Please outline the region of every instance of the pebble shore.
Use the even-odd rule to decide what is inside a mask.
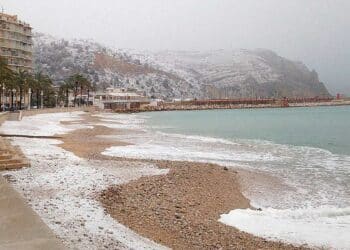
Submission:
[[[80,119],[61,122],[62,127],[76,128],[60,135],[60,140],[45,139],[13,138],[13,144],[19,146],[31,161],[32,168],[6,173],[8,177],[36,211],[65,244],[70,249],[164,249],[168,248],[179,249],[305,249],[278,242],[269,241],[243,232],[218,222],[220,215],[237,208],[250,208],[249,200],[242,194],[239,179],[239,172],[212,164],[166,161],[121,159],[100,155],[107,148],[113,146],[123,146],[129,144],[105,136],[136,132],[131,130],[113,129],[103,125],[100,118],[90,113],[79,114]]]
[[[100,194],[100,199],[107,211],[114,218],[134,231],[163,245],[176,249],[302,249],[302,247],[296,247],[282,243],[269,241],[242,232],[218,222],[220,215],[234,209],[250,207],[249,201],[240,193],[237,172],[216,165],[182,162],[158,162],[158,166],[171,170],[167,175],[143,177],[137,180],[121,185],[117,185],[109,188]]]

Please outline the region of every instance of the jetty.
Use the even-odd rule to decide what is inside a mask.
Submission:
[[[113,111],[120,112],[137,112],[160,111],[192,110],[200,110],[223,109],[238,109],[261,108],[277,108],[300,107],[330,106],[335,106],[350,105],[350,100],[346,99],[339,99],[328,97],[314,97],[312,98],[249,98],[227,99],[218,99],[196,100],[198,99],[190,100],[182,100],[171,102],[161,102],[154,106],[148,105],[144,105],[139,108],[135,109],[117,109]]]

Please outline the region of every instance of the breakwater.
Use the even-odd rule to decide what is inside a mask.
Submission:
[[[188,101],[168,102],[164,102],[160,103],[156,106],[143,106],[136,110],[124,110],[124,112],[129,112],[160,111],[193,110],[227,109],[238,109],[261,108],[277,108],[300,107],[327,106],[333,106],[350,105],[350,100],[338,100],[331,98],[319,98],[293,98],[273,99],[275,98],[267,99],[230,99],[208,100],[196,100]],[[118,110],[119,112],[123,112],[122,110]]]

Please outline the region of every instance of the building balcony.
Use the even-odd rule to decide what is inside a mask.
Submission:
[[[22,43],[28,44],[29,45],[33,45],[33,43],[31,39],[24,38],[24,39],[17,38],[9,36],[5,36],[0,33],[0,42],[1,44],[1,39],[6,40]]]
[[[0,47],[3,48],[14,50],[20,50],[26,52],[32,53],[32,51],[33,51],[31,46],[26,46],[16,45],[8,43],[1,43],[0,41]],[[27,48],[28,47],[30,48]]]

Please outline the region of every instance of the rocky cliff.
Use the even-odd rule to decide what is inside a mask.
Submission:
[[[304,97],[329,96],[329,93],[323,83],[319,81],[316,71],[310,71],[302,62],[295,62],[284,58],[269,50],[258,49],[256,50],[243,50],[227,51],[223,50],[207,52],[168,52],[155,53],[147,57],[140,56],[142,62],[150,64],[177,75],[194,85],[200,85],[202,95],[212,98],[269,97]]]

